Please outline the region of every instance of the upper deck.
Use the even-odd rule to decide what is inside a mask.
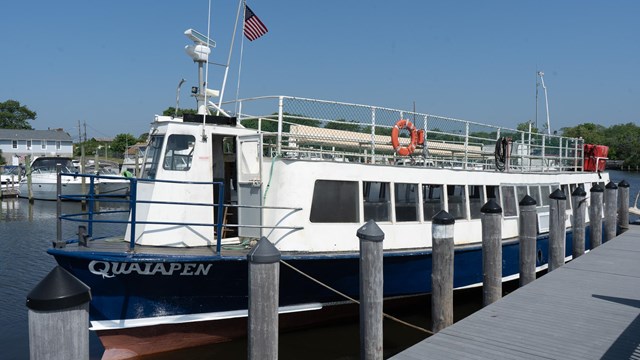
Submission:
[[[225,105],[236,107],[238,120],[246,127],[258,129],[264,134],[265,156],[280,156],[285,158],[327,161],[338,161],[383,164],[395,166],[417,166],[491,171],[540,172],[584,171],[584,140],[532,132],[530,125],[528,132],[429,114],[371,106],[284,96],[273,96],[246,99]],[[410,156],[399,156],[392,146],[392,129],[401,118],[411,121],[417,130],[424,130],[424,145],[418,145]],[[400,146],[407,146],[411,142],[408,130],[400,130],[399,140]],[[508,145],[501,145],[501,139],[507,139]]]

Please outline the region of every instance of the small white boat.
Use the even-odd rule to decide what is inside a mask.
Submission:
[[[59,163],[61,167],[60,170],[63,175],[61,178],[61,194],[64,200],[74,200],[73,197],[83,196],[88,194],[90,187],[90,179],[80,175],[71,158],[63,157],[39,157],[34,160],[31,165],[31,186],[32,198],[40,200],[57,200],[57,172],[56,167]],[[116,197],[124,197],[129,195],[129,180],[121,176],[108,167],[102,167],[96,174],[95,182],[98,193],[105,196]],[[29,197],[29,189],[27,176],[20,180],[19,188],[21,197]]]

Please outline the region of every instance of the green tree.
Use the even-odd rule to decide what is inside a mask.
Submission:
[[[37,116],[36,112],[32,111],[25,106],[20,105],[19,101],[12,100],[8,100],[0,103],[0,128],[11,129],[25,129],[29,130],[33,129],[27,120],[35,120]]]
[[[523,131],[527,133],[529,132],[529,126],[531,122],[532,121],[528,121],[526,122],[520,123],[518,124],[516,129],[519,131]],[[537,127],[533,126],[531,126],[531,133],[539,133],[539,129]]]
[[[140,135],[137,140],[138,143],[146,143],[149,136],[149,133],[144,133]]]
[[[135,144],[139,140],[131,134],[126,133],[122,133],[117,135],[111,143],[110,148],[113,153],[119,154],[123,154],[128,146]]]
[[[586,123],[573,127],[568,127],[562,128],[563,136],[567,137],[580,138],[580,137],[584,139],[585,143],[590,144],[605,144],[605,140],[604,133],[606,128],[604,126],[591,123]]]
[[[180,108],[182,109],[178,109],[178,114],[177,112],[178,117],[182,117],[185,114],[197,114],[197,110],[191,109],[184,109]],[[174,107],[170,107],[163,111],[163,115],[166,116],[174,116],[175,114],[175,109]]]

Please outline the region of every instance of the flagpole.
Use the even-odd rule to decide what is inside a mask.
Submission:
[[[227,79],[234,43],[237,30],[238,21],[240,16],[241,5],[244,3],[244,0],[239,0],[236,19],[229,52],[228,57],[227,64],[226,62],[225,72],[219,99],[218,108],[221,108]]]
[[[237,115],[238,112],[238,105],[239,92],[241,77],[242,63],[243,55],[244,41],[244,37],[241,37],[240,59],[238,68],[237,85],[236,91],[235,106],[236,106],[235,111]],[[246,15],[246,6],[245,0],[241,0],[245,5],[243,8],[244,9],[243,14],[243,19]],[[245,23],[243,20],[243,34],[244,32]]]

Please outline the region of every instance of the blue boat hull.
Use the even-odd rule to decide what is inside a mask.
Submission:
[[[67,251],[63,248],[49,250],[59,264],[91,288],[92,298],[90,313],[91,320],[126,320],[190,314],[217,313],[247,309],[248,295],[248,264],[245,257],[132,256],[128,254],[101,254],[97,252],[81,252]],[[384,297],[389,298],[431,293],[431,275],[432,259],[430,251],[389,251],[384,253]],[[282,260],[336,290],[355,298],[359,297],[359,258],[357,253],[338,255],[283,255]],[[305,277],[286,266],[280,265],[280,307],[314,303],[327,304],[345,302],[345,298]],[[458,288],[482,285],[482,257],[481,246],[456,247],[454,263],[454,287]],[[517,275],[519,271],[519,244],[517,239],[503,242],[503,277]],[[546,264],[548,259],[548,236],[540,236],[537,241],[537,267]],[[566,255],[571,255],[572,233],[567,231]]]

